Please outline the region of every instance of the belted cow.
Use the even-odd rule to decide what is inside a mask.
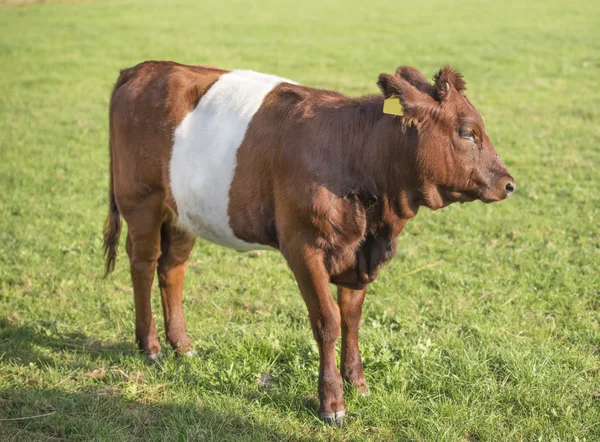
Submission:
[[[354,99],[337,92],[307,87],[283,78],[245,70],[229,71],[215,68],[151,61],[121,71],[110,102],[110,208],[105,231],[106,273],[114,268],[122,216],[128,224],[127,245],[135,302],[135,330],[137,345],[151,360],[161,351],[151,310],[150,296],[155,270],[158,274],[167,342],[181,354],[193,354],[182,311],[182,293],[185,267],[197,236],[236,250],[273,249],[281,251],[295,276],[306,305],[320,357],[319,391],[321,419],[329,423],[341,423],[344,415],[343,378],[363,392],[368,392],[358,345],[358,332],[367,285],[376,278],[379,270],[396,252],[398,234],[422,206],[436,210],[454,202],[504,200],[515,190],[515,183],[487,137],[481,116],[465,95],[465,83],[460,73],[447,66],[440,70],[431,83],[415,68],[402,66],[393,74],[380,74],[377,83],[382,93]],[[336,343],[341,331],[341,371],[336,365]],[[337,286],[337,304],[332,295],[330,283]]]

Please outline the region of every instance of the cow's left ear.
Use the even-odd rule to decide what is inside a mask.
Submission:
[[[466,83],[463,78],[462,74],[455,70],[449,66],[444,66],[434,77],[434,97],[439,101],[445,101],[452,93],[452,89],[460,93],[464,93],[466,89]]]
[[[377,83],[385,98],[389,98],[393,96],[397,96],[406,112],[411,112],[421,107],[431,105],[433,100],[432,97],[418,89],[406,80],[400,76],[383,73],[379,75]]]

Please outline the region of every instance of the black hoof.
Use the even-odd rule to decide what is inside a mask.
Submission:
[[[341,412],[331,413],[324,413],[320,414],[320,417],[323,422],[328,425],[335,425],[340,428],[343,424],[344,419],[345,415],[345,411],[339,411]]]
[[[322,422],[328,425],[333,425],[335,421],[334,418],[335,417],[321,417]]]

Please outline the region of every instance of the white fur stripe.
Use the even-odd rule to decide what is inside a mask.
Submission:
[[[185,117],[174,133],[174,142],[170,168],[171,189],[177,205],[179,214],[178,222],[185,230],[216,243],[242,251],[266,247],[258,244],[251,244],[236,238],[230,226],[227,210],[229,203],[229,193],[236,165],[236,157],[237,151],[243,140],[249,124],[268,93],[280,82],[293,82],[275,76],[248,71],[232,71],[221,76],[201,99],[197,107]]]

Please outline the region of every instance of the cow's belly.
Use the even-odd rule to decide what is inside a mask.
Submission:
[[[221,245],[243,251],[270,247],[264,245],[246,242],[236,237],[230,226],[228,211],[229,201],[229,193],[236,166],[237,151],[243,140],[250,121],[261,105],[265,96],[279,83],[291,81],[274,76],[248,71],[232,71],[221,76],[201,99],[196,108],[185,117],[175,131],[173,149],[170,165],[171,190],[177,205],[178,223],[181,227],[191,233]]]

